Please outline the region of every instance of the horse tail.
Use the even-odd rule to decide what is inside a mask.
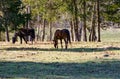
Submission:
[[[30,29],[30,31],[29,31],[31,34],[32,40],[36,39],[35,38],[35,30],[34,29]]]
[[[71,38],[69,30],[68,32],[68,41],[71,47],[72,47]]]
[[[68,40],[71,45],[71,40],[70,33],[68,30]]]
[[[35,39],[35,30],[33,28],[33,39]]]

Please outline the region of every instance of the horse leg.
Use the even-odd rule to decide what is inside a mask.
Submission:
[[[23,38],[24,40],[27,45],[27,40],[24,36]]]
[[[68,41],[69,40],[64,39],[65,43],[65,49],[67,49]]]
[[[33,45],[33,38],[31,38],[31,41]]]
[[[61,48],[63,48],[62,41],[62,39],[60,39],[61,44]]]
[[[22,44],[22,37],[20,37],[20,44]]]
[[[32,43],[33,45],[33,41],[32,39]]]
[[[56,47],[58,50],[58,39],[56,42]]]
[[[33,45],[33,37],[30,36],[30,40]]]
[[[33,41],[34,43],[35,41],[34,37],[30,37],[30,39],[33,45]]]

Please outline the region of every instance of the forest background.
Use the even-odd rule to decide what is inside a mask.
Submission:
[[[120,1],[118,0],[35,0],[37,1],[31,0],[1,0],[0,3],[0,40],[3,41],[7,41],[9,42],[14,33],[15,32],[20,28],[34,28],[36,31],[36,40],[45,41],[51,41],[55,30],[59,28],[61,28],[59,29],[65,28],[69,29],[71,33],[71,37],[72,41],[96,41],[101,42],[101,30],[105,30],[109,28],[119,28],[120,20]]]

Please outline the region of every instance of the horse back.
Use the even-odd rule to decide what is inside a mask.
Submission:
[[[27,29],[22,28],[18,29],[19,30],[15,33],[18,34],[18,36],[27,36]]]
[[[35,38],[35,30],[33,29],[28,28],[30,29],[22,28],[20,28],[17,33],[17,35],[21,37],[25,37],[30,36],[31,40],[34,40]]]
[[[68,29],[62,29],[61,32],[63,37],[68,39],[68,40],[71,44],[70,33]]]
[[[54,39],[66,39],[67,37],[67,40],[71,43],[70,37],[70,33],[68,29],[63,29],[61,30],[57,29],[54,34]]]

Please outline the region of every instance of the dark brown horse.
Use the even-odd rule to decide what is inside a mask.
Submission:
[[[15,32],[14,36],[12,37],[12,41],[13,45],[17,40],[17,36],[18,37],[20,38],[20,42],[22,45],[22,40],[23,38],[26,43],[27,45],[28,37],[29,35],[30,37],[30,41],[32,41],[32,45],[34,40],[35,40],[35,30],[33,29],[28,29],[22,28],[20,29],[19,30]]]
[[[61,44],[61,48],[63,48],[62,41],[63,39],[65,43],[65,47],[67,50],[68,43],[68,41],[71,45],[70,34],[69,30],[65,29],[59,30],[59,29],[55,31],[54,35],[53,44],[54,42],[54,47],[57,48],[58,48],[58,39],[59,39]]]

